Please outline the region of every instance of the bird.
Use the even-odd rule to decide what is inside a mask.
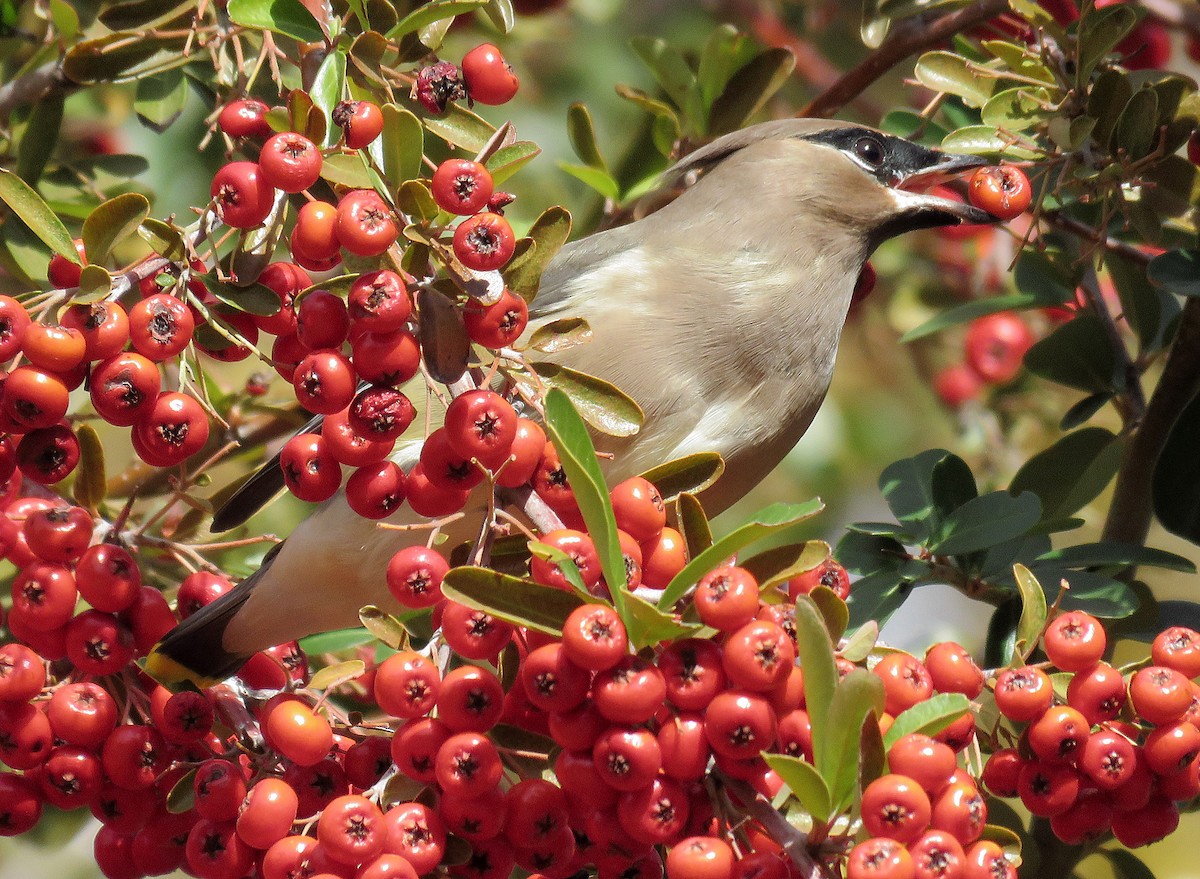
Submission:
[[[790,118],[759,123],[720,137],[686,156],[663,174],[660,185],[679,194],[636,221],[581,238],[564,246],[544,271],[526,333],[557,318],[583,317],[591,327],[591,341],[546,358],[603,379],[633,397],[645,414],[640,430],[630,438],[597,437],[610,485],[666,461],[696,452],[719,452],[725,473],[701,498],[712,516],[744,496],[776,466],[805,433],[829,389],[840,335],[857,281],[870,255],[883,241],[916,229],[992,222],[994,218],[975,206],[927,192],[930,187],[988,163],[979,157],[947,153],[862,125],[833,120]],[[369,603],[398,610],[386,587],[385,568],[393,553],[427,534],[384,529],[352,513],[341,492],[319,506],[267,555],[259,569],[220,598],[190,615],[153,647],[145,670],[164,684],[209,687],[231,676],[255,652],[315,633],[359,625],[359,609]],[[284,485],[277,465],[267,464],[214,518],[220,528],[240,523]],[[392,455],[403,467],[416,462],[420,441],[401,444]],[[416,521],[416,514],[402,508],[390,521]]]

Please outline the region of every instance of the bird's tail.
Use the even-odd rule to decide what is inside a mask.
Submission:
[[[264,564],[260,569],[237,585],[234,589],[193,613],[163,637],[152,649],[145,661],[144,671],[167,688],[174,690],[186,683],[201,689],[212,687],[236,673],[252,655],[232,652],[224,648],[224,634],[228,625],[249,597]]]

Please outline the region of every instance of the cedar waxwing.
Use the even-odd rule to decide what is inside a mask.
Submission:
[[[857,279],[871,253],[882,241],[913,229],[992,221],[981,209],[920,192],[933,183],[986,163],[974,157],[948,155],[863,126],[825,120],[789,119],[760,124],[720,138],[689,155],[664,175],[664,183],[683,189],[673,201],[637,221],[569,243],[546,269],[531,309],[530,332],[548,319],[585,317],[594,335],[589,343],[560,352],[558,361],[617,385],[640,405],[645,415],[641,430],[629,439],[598,438],[598,447],[615,455],[604,467],[610,484],[682,455],[715,450],[726,462],[723,477],[701,497],[713,516],[747,493],[777,465],[807,429],[829,387],[838,342]],[[224,596],[193,614],[162,640],[147,660],[146,671],[165,683],[213,684],[235,673],[249,656],[262,649],[322,631],[357,625],[359,609],[368,603],[399,611],[386,586],[385,570],[390,557],[407,543],[426,541],[427,533],[384,530],[351,512],[341,492],[313,511],[253,574]],[[239,524],[284,484],[276,465],[233,497],[215,519],[218,530]],[[420,441],[399,446],[392,457],[407,470],[417,459]],[[469,539],[477,533],[479,520],[468,515],[452,538]],[[388,521],[417,520],[406,505]]]

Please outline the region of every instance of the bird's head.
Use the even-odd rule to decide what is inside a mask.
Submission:
[[[830,120],[787,119],[761,124],[725,136],[687,156],[669,172],[680,183],[701,182],[706,189],[723,177],[729,182],[720,188],[745,201],[751,211],[770,211],[770,206],[793,209],[829,225],[853,230],[860,235],[868,253],[884,240],[916,229],[995,222],[989,214],[968,204],[929,193],[930,188],[988,163],[981,158],[938,151],[866,126]],[[758,193],[737,184],[738,179],[757,181]]]

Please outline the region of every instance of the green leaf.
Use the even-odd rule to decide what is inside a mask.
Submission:
[[[680,622],[669,614],[665,613],[646,600],[634,594],[625,594],[624,599],[625,607],[621,614],[631,643],[638,650],[683,638],[696,636],[702,629],[700,625]]]
[[[875,718],[883,713],[885,696],[883,681],[876,675],[864,669],[855,669],[839,682],[834,690],[828,712],[828,735],[822,737],[825,741],[824,747],[817,751],[817,732],[813,729],[814,761],[818,770],[829,786],[835,810],[841,810],[853,802],[858,786],[860,732],[865,722],[876,722]]]
[[[73,494],[77,503],[94,514],[105,498],[107,482],[106,478],[104,449],[99,436],[93,427],[83,424],[76,427],[75,432],[78,440],[80,455],[73,487]]]
[[[470,353],[470,341],[465,328],[462,312],[447,295],[434,288],[425,288],[417,292],[417,306],[422,318],[418,326],[418,335],[427,370],[435,380],[448,384],[455,381],[466,372]]]
[[[921,55],[915,67],[915,77],[931,91],[947,93],[958,96],[970,107],[982,107],[991,96],[995,83],[995,79],[975,73],[967,60],[959,55],[946,51],[935,51]]]
[[[1036,646],[1047,621],[1047,604],[1045,592],[1034,575],[1023,565],[1017,564],[1012,567],[1021,598],[1021,612],[1009,665],[1014,667],[1023,664]]]
[[[796,797],[807,812],[817,820],[823,820],[832,813],[831,796],[827,785],[814,766],[802,759],[782,754],[763,754],[764,759]]]
[[[449,570],[442,583],[443,594],[451,600],[488,613],[511,624],[523,626],[551,635],[561,635],[562,627],[570,613],[585,602],[576,594],[482,568],[474,567],[460,567]]]
[[[528,543],[528,548],[532,556],[543,559],[557,566],[566,581],[583,600],[592,602],[593,598],[589,593],[578,567],[570,555],[557,548],[531,539]]]
[[[1115,879],[1156,879],[1154,872],[1141,860],[1131,852],[1121,849],[1097,849],[1094,853],[1107,859],[1112,867]]]
[[[83,225],[82,238],[90,261],[99,264],[107,262],[115,247],[134,234],[148,217],[150,205],[143,195],[136,193],[125,193],[102,203],[89,214]]]
[[[1007,89],[992,95],[984,105],[981,111],[981,119],[984,124],[1014,132],[1027,130],[1041,123],[1051,115],[1051,111],[1045,108],[1051,102],[1048,90],[1035,87],[1024,86],[1016,88]]]
[[[1088,427],[1063,436],[1051,446],[1030,458],[1013,477],[1009,490],[1013,495],[1032,490],[1041,500],[1043,521],[1053,521],[1071,516],[1095,499],[1109,483],[1119,468],[1126,441],[1103,428]]]
[[[299,642],[301,649],[308,655],[316,655],[328,653],[337,653],[357,647],[372,641],[375,636],[363,627],[354,627],[326,632],[306,637]]]
[[[833,590],[828,587],[821,585],[814,588],[808,595],[821,613],[828,633],[831,640],[836,643],[846,630],[849,619],[849,613],[847,605]]]
[[[416,31],[436,22],[474,11],[487,5],[491,0],[431,0],[405,16],[384,35],[388,40],[395,41],[406,34]]]
[[[968,323],[982,316],[1006,311],[1030,308],[1040,304],[1037,298],[1029,294],[1017,293],[978,299],[944,310],[926,322],[905,333],[899,340],[903,343],[909,343],[956,325]]]
[[[1054,85],[1056,81],[1055,75],[1036,53],[1025,46],[999,40],[983,40],[982,47],[1002,60],[1008,69],[1022,76],[1039,80],[1049,85]]]
[[[344,52],[335,50],[328,53],[320,65],[309,91],[315,106],[327,117],[332,118],[332,111],[342,99],[345,87],[346,59]],[[324,141],[324,146],[330,146],[337,141],[341,129],[335,125],[328,125]]]
[[[79,34],[80,22],[78,12],[65,0],[50,0],[49,6],[51,21],[59,37],[66,41],[70,41]],[[112,29],[117,30],[124,29],[118,27]],[[162,5],[156,0],[156,5]]]
[[[591,325],[583,318],[565,318],[549,322],[541,326],[531,336],[527,347],[542,353],[553,353],[573,348],[590,341],[592,337]]]
[[[515,23],[515,14],[511,0],[488,0],[488,4],[483,10],[494,26],[502,32],[507,33],[511,31]]]
[[[712,452],[702,452],[685,456],[656,466],[639,475],[654,484],[665,502],[670,502],[685,492],[697,494],[714,484],[724,471],[724,463],[719,454]]]
[[[731,76],[754,57],[755,50],[750,40],[731,24],[721,24],[711,32],[701,52],[696,74],[702,102],[708,108],[724,90]]]
[[[356,189],[374,189],[374,180],[363,156],[357,152],[351,153],[334,153],[323,160],[319,175],[328,182]]]
[[[777,533],[819,513],[825,507],[818,498],[799,504],[776,503],[764,508],[753,515],[749,521],[718,540],[706,551],[693,559],[670,581],[658,603],[659,608],[666,609],[674,605],[705,573],[753,543]]]
[[[808,596],[799,596],[795,604],[796,647],[797,655],[804,677],[807,709],[812,727],[814,754],[823,754],[831,744],[830,739],[835,740],[843,735],[845,730],[833,725],[829,719],[829,708],[839,679],[833,650],[822,616]],[[822,771],[822,776],[828,780],[828,775]],[[816,766],[824,765],[818,761]]]
[[[695,75],[681,52],[668,44],[665,40],[646,37],[636,37],[631,40],[631,45],[635,52],[649,68],[658,83],[678,108],[691,115],[691,111],[698,108],[698,95]]]
[[[260,316],[269,316],[278,313],[282,303],[279,297],[273,290],[257,283],[242,287],[220,280],[214,271],[200,277],[206,287],[221,302],[238,311]]]
[[[908,734],[918,733],[930,736],[935,736],[965,713],[970,710],[970,702],[964,695],[956,693],[941,693],[933,696],[907,709],[897,716],[884,737],[884,746],[889,749],[899,739]]]
[[[1166,252],[1152,259],[1147,268],[1147,276],[1153,282],[1176,294],[1189,297],[1200,296],[1200,250],[1192,249],[1179,249]]]
[[[533,141],[517,141],[495,151],[487,160],[485,164],[492,176],[494,184],[498,186],[506,181],[514,175],[522,168],[542,153],[541,149]]]
[[[62,222],[47,205],[40,195],[14,173],[5,169],[0,169],[0,197],[37,237],[55,252],[79,266],[80,260],[71,237]]]
[[[361,660],[356,659],[345,661],[324,667],[313,674],[307,686],[311,690],[320,691],[332,689],[357,678],[365,672],[366,664]]]
[[[144,239],[157,254],[173,261],[181,260],[187,255],[181,231],[176,226],[151,218],[146,218],[140,225],[137,231],[140,237]]]
[[[941,532],[943,536],[929,546],[930,551],[940,555],[962,555],[988,548],[1025,534],[1041,519],[1041,504],[1037,496],[1029,491],[1014,497],[1006,492],[998,491],[972,499],[945,517]]]
[[[64,102],[62,95],[45,95],[34,104],[20,138],[18,146],[16,171],[19,177],[32,186],[37,184],[58,140],[63,116]]]
[[[452,147],[456,147],[472,153],[478,153],[488,142],[497,129],[481,117],[456,103],[448,105],[444,114],[440,116],[423,118],[423,124],[426,130],[443,139]]]
[[[584,104],[575,102],[568,109],[567,126],[568,136],[574,152],[585,165],[608,174],[609,170],[597,143],[594,125],[590,112]]]
[[[568,163],[560,161],[557,165],[560,169],[597,192],[605,198],[614,201],[619,201],[620,195],[620,188],[618,183],[609,173],[587,166]]]
[[[948,152],[997,157],[1020,160],[1032,160],[1042,158],[1040,152],[1012,144],[1009,140],[1001,136],[993,127],[984,125],[969,125],[950,132],[942,141],[941,148]]]
[[[937,533],[940,527],[941,519],[949,510],[940,508],[934,488],[935,474],[940,463],[955,456],[942,448],[925,451],[911,458],[896,461],[883,470],[879,480],[879,488],[897,520],[916,536],[922,537]],[[960,468],[954,467],[943,472],[951,474],[960,472]]]
[[[765,591],[821,564],[830,554],[829,544],[819,540],[812,540],[801,544],[792,544],[776,547],[748,558],[739,560],[739,565],[749,571],[756,579],[760,587],[760,591]]]
[[[787,48],[772,48],[759,54],[739,69],[729,80],[721,94],[712,104],[709,116],[709,134],[716,135],[727,133],[741,127],[758,113],[790,77],[795,67],[795,55]]]
[[[698,499],[690,493],[683,493],[677,500],[679,530],[683,535],[688,557],[693,559],[712,546],[713,538],[710,525],[706,515]]]
[[[1170,552],[1140,545],[1108,541],[1100,543],[1081,544],[1053,550],[1039,555],[1036,560],[1036,564],[1051,563],[1064,567],[1121,567],[1146,565],[1184,573],[1196,573],[1196,566],[1191,560]]]
[[[79,286],[71,301],[75,304],[91,304],[107,298],[111,294],[112,282],[111,277],[108,272],[103,266],[92,264],[82,268]]]
[[[227,10],[231,21],[246,27],[269,30],[295,39],[304,43],[324,41],[324,33],[313,15],[300,0],[229,0]]]
[[[1119,297],[1123,316],[1137,335],[1141,353],[1159,351],[1168,344],[1170,339],[1170,330],[1181,309],[1176,299],[1161,285],[1151,282],[1147,268],[1109,252],[1105,254],[1104,261]]]
[[[1117,148],[1125,151],[1131,159],[1143,158],[1151,152],[1158,138],[1158,93],[1148,87],[1134,92],[1118,119],[1115,134]]]
[[[617,528],[608,491],[587,427],[567,395],[561,389],[553,388],[546,394],[544,406],[546,432],[559,454],[560,461],[594,544],[617,611],[624,621],[627,598],[625,566],[617,534]]]
[[[1195,397],[1184,407],[1172,428],[1154,469],[1152,491],[1154,512],[1167,531],[1200,545],[1200,457],[1195,452],[1200,446],[1200,397]]]
[[[174,69],[138,79],[135,94],[134,108],[141,122],[154,131],[161,134],[181,115],[185,106],[188,92],[188,86],[182,70]]]
[[[1050,334],[1033,345],[1025,355],[1025,366],[1032,372],[1051,381],[1085,391],[1111,393],[1120,391],[1122,384],[1118,371],[1118,358],[1099,318],[1089,312],[1080,312],[1070,321],[1060,326]]]
[[[384,121],[382,134],[382,166],[387,177],[393,185],[419,177],[422,169],[423,141],[424,136],[421,122],[411,111],[389,102],[381,108]]]
[[[571,214],[564,208],[556,206],[546,209],[531,226],[527,237],[536,245],[521,257],[515,257],[503,271],[504,280],[509,289],[529,302],[533,299],[539,287],[542,274],[549,263],[570,237],[572,222]]]
[[[530,364],[545,386],[565,392],[585,420],[596,429],[611,436],[622,437],[635,435],[638,431],[644,418],[641,408],[633,400],[614,386],[600,379],[554,363],[537,361]]]
[[[403,182],[397,191],[396,200],[397,206],[417,222],[430,222],[439,214],[439,208],[426,181],[419,179],[411,179]]]
[[[879,632],[879,623],[871,618],[861,625],[840,645],[839,656],[844,659],[853,663],[859,663],[864,662],[878,644]]]
[[[195,804],[194,780],[199,769],[191,769],[184,774],[173,786],[167,796],[165,805],[168,813],[173,814],[182,814],[193,809]]]
[[[132,1],[109,6],[101,11],[98,17],[103,25],[113,31],[148,28],[162,25],[181,15],[195,15],[195,3],[177,3],[173,5],[163,0],[130,0]],[[77,12],[74,26],[78,29],[79,22]]]
[[[79,85],[124,81],[137,75],[139,67],[182,66],[190,60],[181,53],[187,39],[186,33],[176,32],[169,37],[146,34],[115,33],[75,44],[68,52],[63,62],[63,72],[68,79]],[[155,64],[147,64],[153,59]]]
[[[1100,60],[1117,46],[1120,41],[1131,32],[1139,18],[1134,8],[1119,4],[1100,9],[1093,8],[1080,21],[1077,44],[1079,56],[1076,67],[1077,82],[1086,83]]]

